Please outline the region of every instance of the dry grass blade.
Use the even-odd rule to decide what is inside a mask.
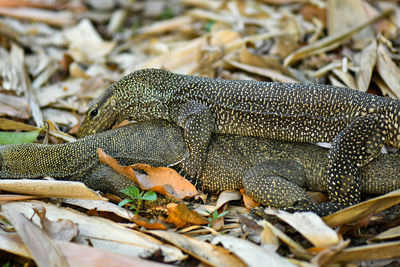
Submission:
[[[191,255],[201,261],[212,266],[222,266],[230,267],[243,266],[247,265],[239,258],[232,254],[227,250],[221,247],[216,246],[193,238],[182,235],[176,233],[156,230],[157,231],[147,231],[147,232],[164,239],[180,248],[187,253]]]
[[[386,209],[400,203],[400,190],[396,190],[387,194],[368,200],[358,204],[339,211],[330,215],[326,216],[322,218],[325,222],[325,223],[331,227],[335,227],[356,221],[357,221],[369,215]]]
[[[23,241],[28,248],[38,266],[63,266],[67,267],[69,266],[67,262],[62,253],[53,240],[34,224],[30,221],[23,215],[15,211],[11,210],[7,210],[5,213],[6,217],[11,221]]]

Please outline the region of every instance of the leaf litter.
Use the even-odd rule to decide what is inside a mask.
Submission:
[[[315,82],[348,86],[365,92],[399,98],[399,47],[400,7],[393,1],[343,1],[339,0],[319,1],[268,0],[258,1],[193,1],[189,0],[147,1],[75,1],[71,2],[13,1],[2,0],[0,6],[0,130],[10,132],[15,139],[20,133],[30,137],[23,140],[54,143],[76,140],[68,132],[74,132],[90,101],[110,84],[125,74],[141,68],[164,68],[176,72],[229,79],[248,79],[287,82]],[[397,191],[375,198],[320,219],[308,213],[290,215],[280,212],[270,212],[269,218],[258,221],[251,217],[236,194],[226,193],[221,195],[217,205],[230,212],[218,220],[223,222],[217,230],[206,226],[212,213],[216,210],[216,198],[211,194],[201,200],[155,205],[150,213],[154,218],[141,217],[106,200],[78,183],[58,181],[5,181],[1,181],[0,190],[24,195],[0,194],[0,220],[9,219],[17,229],[18,235],[0,230],[0,249],[12,254],[34,259],[36,263],[47,264],[49,260],[74,266],[86,261],[97,266],[110,266],[144,261],[134,257],[151,258],[166,263],[188,263],[199,262],[221,266],[221,259],[227,259],[223,264],[256,266],[267,261],[276,265],[320,265],[355,262],[370,266],[399,255],[399,213],[396,205],[400,203]],[[59,241],[47,235],[44,230],[33,226],[31,221],[40,226],[39,219],[34,210],[42,206],[41,220],[52,220],[53,227],[61,227],[60,218],[70,221],[78,227],[78,234],[73,241]],[[62,207],[57,207],[46,200],[27,201],[27,199],[54,197],[64,199]],[[147,227],[163,227],[169,231],[143,231]],[[23,232],[22,227],[34,229],[36,237]],[[38,237],[41,245],[36,251],[31,245]],[[246,206],[253,207],[257,204],[245,197]],[[155,169],[152,180],[158,180],[160,169]],[[147,172],[154,167],[141,165],[141,169]],[[46,119],[52,127],[41,129]],[[43,252],[48,250],[52,258],[45,259]],[[153,261],[146,261],[141,264],[161,265]],[[160,218],[153,210],[168,214]],[[96,215],[90,217],[73,209],[82,211]],[[169,215],[176,224],[168,224]],[[399,263],[395,258],[386,263]],[[140,177],[147,179],[143,173],[136,173]],[[174,175],[180,185],[179,174]],[[48,132],[51,138],[43,138]]]

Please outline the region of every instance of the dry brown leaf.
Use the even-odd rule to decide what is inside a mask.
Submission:
[[[0,202],[18,201],[31,200],[36,199],[40,199],[40,197],[36,196],[23,195],[7,194],[0,194]]]
[[[343,31],[345,29],[363,22],[366,22],[368,19],[366,12],[363,7],[363,4],[361,0],[354,0],[350,1],[344,0],[329,0],[327,9],[328,13],[328,30],[330,35]],[[370,40],[374,38],[371,27],[367,27],[352,37],[355,42],[353,45],[358,48],[364,47]]]
[[[362,202],[358,204],[339,211],[322,218],[329,227],[335,227],[357,221],[369,215],[386,209],[392,206],[396,205],[400,203],[400,189],[384,195]]]
[[[274,232],[273,229],[271,229],[269,224],[264,224],[263,230],[262,231],[260,235],[261,237],[261,244],[266,245],[268,245],[269,248],[273,248],[275,252],[278,248],[280,243],[279,244],[279,240],[277,236]]]
[[[57,240],[70,241],[77,236],[78,232],[78,225],[70,220],[66,219],[61,219],[61,218],[56,221],[52,221],[46,218],[46,211],[44,207],[39,207],[34,209],[35,213],[37,214],[40,219],[41,226],[43,231],[47,234],[53,239]]]
[[[241,259],[234,255],[230,253],[227,249],[217,246],[183,235],[171,232],[157,230],[155,231],[147,231],[154,235],[164,239],[173,244],[192,256],[205,263],[212,266],[228,267],[232,267],[247,266]]]
[[[340,253],[334,257],[328,262],[329,264],[334,263],[343,263],[350,262],[365,261],[383,259],[389,259],[393,258],[400,257],[400,241],[395,241],[393,242],[389,242],[378,244],[368,245],[349,248],[345,249]]]
[[[127,120],[123,120],[122,122],[118,124],[113,126],[112,129],[118,128],[129,124],[131,123]]]
[[[27,7],[19,8],[10,8],[0,7],[0,14],[5,16],[14,17],[20,19],[26,19],[43,22],[49,24],[57,26],[62,26],[71,25],[75,24],[76,21],[72,14],[66,11],[53,11],[41,9],[33,8],[25,8]]]
[[[239,54],[239,58],[240,62],[244,64],[262,68],[267,69],[273,70],[284,74],[290,76],[290,73],[284,68],[276,57],[269,56],[269,57],[265,56],[261,56],[250,52],[245,45],[243,45],[240,50]]]
[[[230,201],[239,200],[241,199],[241,196],[239,192],[238,191],[230,190],[225,190],[219,194],[216,204],[216,209],[218,209]]]
[[[284,75],[277,71],[258,67],[240,63],[235,61],[229,60],[225,60],[225,62],[235,67],[251,73],[269,78],[275,81],[289,83],[297,83],[298,81],[290,77]]]
[[[246,194],[245,193],[244,189],[242,189],[244,188],[240,189],[241,194],[242,194],[245,207],[250,210],[256,207],[259,207],[260,205],[260,204],[256,202],[250,197]]]
[[[327,262],[331,261],[338,254],[349,245],[350,241],[351,240],[347,240],[345,241],[341,240],[338,244],[324,249],[317,254],[310,262],[316,266],[323,266],[327,264]]]
[[[269,222],[265,220],[264,219],[263,224],[268,226],[269,228],[273,233],[275,235],[284,243],[288,246],[293,254],[301,258],[311,259],[312,258],[312,254],[308,251],[302,247],[302,245],[296,242],[284,233]],[[266,209],[269,210],[265,213],[270,214],[271,209]]]
[[[81,207],[88,210],[96,210],[96,211],[113,213],[119,216],[128,220],[135,214],[130,211],[124,208],[122,208],[113,203],[103,200],[95,200],[73,199],[63,199],[63,203],[65,203],[76,206]],[[120,201],[115,201],[117,202],[121,201],[119,200]]]
[[[389,52],[383,43],[378,45],[377,52],[377,57],[376,68],[379,74],[397,98],[400,98],[400,70],[393,61],[390,57]]]
[[[43,197],[69,198],[92,199],[102,200],[103,198],[92,190],[86,187],[83,183],[79,182],[65,181],[43,180],[27,180],[5,179],[0,179],[0,190],[2,190],[19,194],[32,195]]]
[[[320,7],[316,5],[310,4],[306,4],[304,5],[303,5],[300,12],[301,14],[306,20],[311,21],[315,18],[318,18],[321,23],[325,26],[327,22],[326,19],[327,13],[325,8]]]
[[[321,53],[332,50],[336,48],[346,41],[361,30],[373,23],[392,13],[393,9],[389,9],[363,23],[360,23],[347,29],[329,36],[323,38],[311,44],[305,46],[295,51],[285,58],[284,62],[284,66],[288,66],[298,61],[299,60],[309,56]]]
[[[210,45],[215,46],[220,46],[227,45],[233,42],[241,36],[237,32],[229,30],[221,30],[223,31],[214,32],[209,34],[192,40],[183,45],[161,55],[146,61],[142,63],[127,71],[132,71],[145,68],[164,68],[175,72],[187,74],[189,72],[197,65],[198,57],[198,53],[202,48]]]
[[[391,239],[400,237],[400,226],[396,226],[379,234],[371,239],[372,240],[380,240]]]
[[[0,118],[0,129],[3,130],[16,130],[29,131],[33,131],[42,130],[39,128],[34,126],[19,122],[2,118]],[[60,131],[49,131],[49,134],[53,136],[69,142],[76,141],[76,138],[73,137]]]
[[[297,266],[292,263],[272,250],[266,249],[255,244],[247,240],[241,239],[236,237],[225,235],[217,235],[212,241],[213,244],[221,243],[224,247],[235,254],[239,257],[249,266],[265,266],[266,264],[269,266]]]
[[[24,119],[29,119],[30,117],[30,109],[28,103],[26,99],[22,97],[12,96],[13,95],[0,94],[0,116],[2,116],[7,115],[7,116],[19,118]]]
[[[353,75],[348,72],[344,72],[343,70],[339,69],[333,69],[332,71],[336,76],[340,78],[340,79],[348,88],[357,89],[357,87],[354,77],[353,79]]]
[[[368,90],[372,75],[373,69],[375,65],[377,57],[377,44],[375,40],[374,40],[359,53],[355,55],[354,61],[359,68],[359,70],[356,75],[357,87],[359,91],[365,92]]]
[[[164,224],[163,222],[155,220],[151,221],[150,221],[147,219],[138,215],[139,214],[135,214],[131,219],[133,222],[147,229],[152,230],[167,230],[167,228]]]
[[[62,253],[53,240],[38,227],[19,212],[15,210],[6,210],[5,213],[6,217],[13,225],[16,229],[19,235],[30,252],[38,266],[63,266],[67,267],[69,266],[67,262]]]
[[[208,223],[208,219],[202,216],[195,211],[189,210],[185,204],[181,204],[171,203],[167,206],[169,212],[168,219],[167,217],[166,222],[174,224],[177,228],[181,228],[185,226],[187,224],[203,225]]]
[[[32,117],[37,127],[41,128],[44,124],[43,120],[43,116],[38,104],[38,97],[36,93],[32,87],[31,82],[29,75],[26,70],[25,66],[26,62],[25,55],[25,51],[19,45],[12,43],[10,55],[12,58],[14,67],[17,72],[21,82],[21,87],[24,93],[28,100],[30,109],[31,111]]]
[[[127,256],[117,253],[95,248],[88,246],[59,240],[55,240],[55,242],[60,249],[67,260],[71,267],[89,266],[106,267],[133,266],[165,267],[170,265],[162,264],[132,256]],[[17,234],[0,232],[0,249],[26,258],[32,258],[32,256],[21,239]]]
[[[327,247],[335,245],[339,243],[340,239],[337,233],[325,224],[325,223],[319,216],[312,212],[297,212],[292,214],[284,211],[271,211],[270,212],[278,217],[290,225],[299,232],[314,245],[317,247]]]
[[[27,202],[11,202],[2,204],[2,211],[6,212],[9,210],[17,210],[27,216],[32,217],[32,209],[42,205],[46,210],[46,217],[50,220],[57,220],[60,218],[69,219],[78,224],[79,228],[79,237],[90,239],[93,247],[101,249],[105,249],[114,252],[130,256],[147,257],[157,251],[161,251],[165,262],[179,261],[185,258],[182,252],[177,248],[166,245],[150,236],[140,232],[126,228],[110,220],[94,216],[89,216],[71,209],[58,207],[55,205],[43,202],[33,201]],[[31,219],[37,224],[39,224],[39,218],[35,216]]]
[[[76,25],[65,30],[64,33],[65,38],[69,41],[69,45],[70,55],[73,57],[75,61],[90,62],[99,62],[101,63],[105,61],[106,57],[112,50],[116,44],[115,42],[104,41],[98,33],[93,25],[89,19],[83,19]]]
[[[160,22],[155,22],[147,26],[146,26],[139,28],[137,32],[138,36],[143,35],[151,35],[164,33],[170,31],[175,31],[186,28],[186,27],[192,23],[193,23],[192,18],[188,16],[181,16],[170,19],[159,21]]]

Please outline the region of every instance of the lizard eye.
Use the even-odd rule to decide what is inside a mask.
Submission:
[[[92,118],[96,116],[98,113],[98,109],[97,108],[93,109],[90,113],[90,117],[92,117]]]

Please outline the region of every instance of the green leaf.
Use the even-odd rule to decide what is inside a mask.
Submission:
[[[219,218],[220,218],[224,216],[229,213],[229,211],[225,211],[221,213],[216,217]]]
[[[141,199],[149,201],[155,201],[157,198],[157,194],[155,192],[151,191],[147,191],[142,197]]]
[[[118,206],[121,207],[131,202],[131,200],[127,198],[118,203]]]
[[[206,32],[210,32],[212,28],[215,23],[215,21],[208,21],[204,27],[204,28]]]
[[[139,196],[140,192],[140,190],[135,186],[132,186],[125,188],[119,191],[121,192],[128,196],[130,196],[132,198],[137,198]]]
[[[214,210],[214,212],[212,214],[212,218],[213,220],[217,220],[218,216],[218,210]]]
[[[1,131],[0,134],[0,145],[15,144],[26,143],[30,143],[36,140],[36,139],[40,132],[40,130],[36,130],[38,131],[26,132],[5,132]]]

